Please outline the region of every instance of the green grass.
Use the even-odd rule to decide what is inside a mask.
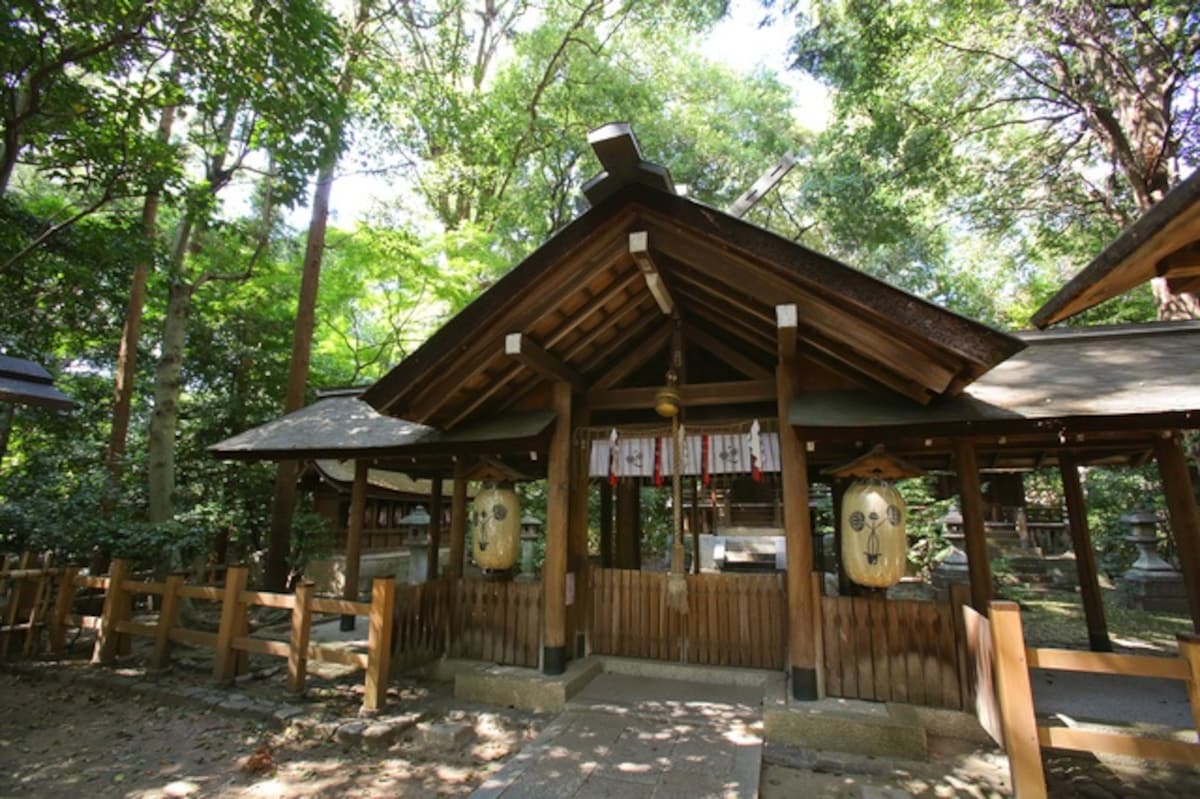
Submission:
[[[1058,591],[1039,594],[1024,590],[1019,586],[1005,586],[999,593],[1001,598],[1017,601],[1021,606],[1026,640],[1029,645],[1088,649],[1087,629],[1080,597],[1076,592]],[[1174,655],[1177,651],[1176,633],[1191,631],[1192,625],[1187,615],[1142,611],[1117,605],[1115,591],[1102,589],[1108,631],[1116,652]]]

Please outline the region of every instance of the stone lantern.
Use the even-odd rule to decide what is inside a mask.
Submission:
[[[1188,607],[1185,584],[1180,573],[1158,555],[1157,551],[1158,535],[1158,514],[1146,509],[1138,509],[1121,517],[1120,521],[1130,527],[1130,533],[1125,539],[1138,547],[1138,557],[1121,578],[1122,593],[1128,605],[1142,610],[1187,613]]]
[[[963,518],[957,506],[952,506],[948,512],[940,521],[944,530],[943,537],[951,547],[933,570],[932,581],[939,593],[948,592],[952,583],[969,583],[968,557],[962,548],[965,537]]]
[[[527,580],[536,580],[537,574],[534,564],[534,553],[536,542],[541,538],[542,522],[528,513],[521,518],[520,547],[520,575],[518,579]]]
[[[428,537],[431,518],[424,506],[419,505],[398,521],[405,547],[408,551],[408,582],[412,584],[424,582],[427,576],[428,560]]]

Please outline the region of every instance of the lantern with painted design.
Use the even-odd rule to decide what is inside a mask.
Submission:
[[[512,568],[516,560],[520,544],[520,524],[521,520],[519,499],[510,482],[486,482],[475,498],[471,516],[473,528],[473,558],[477,565],[488,571],[504,571]]]
[[[841,523],[842,543],[842,561],[848,577],[859,585],[880,588],[886,588],[899,582],[905,571],[907,545],[905,528],[906,516],[906,505],[901,495],[891,483],[881,479],[869,478],[855,481],[843,494]]]

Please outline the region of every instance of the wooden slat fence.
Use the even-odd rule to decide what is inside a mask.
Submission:
[[[828,696],[879,701],[891,701],[935,707],[962,709],[970,706],[969,686],[966,677],[966,661],[963,655],[961,625],[955,623],[955,603],[858,597],[823,597],[821,601],[825,688]]]
[[[412,668],[440,656],[446,652],[446,630],[450,616],[449,599],[450,595],[449,581],[443,579],[422,584],[397,586],[395,606],[395,632],[393,650],[393,668],[398,669]]]
[[[698,664],[783,669],[786,644],[786,594],[783,574],[712,574],[688,575],[688,614],[681,614],[667,606],[668,573],[592,568],[590,576],[592,591],[591,640],[594,653],[656,659]]]
[[[448,585],[451,594],[449,606],[450,622],[448,651],[450,656],[489,661],[505,665],[538,667],[541,636],[541,605],[542,587],[540,583],[514,582],[491,582],[475,580],[459,580]]]

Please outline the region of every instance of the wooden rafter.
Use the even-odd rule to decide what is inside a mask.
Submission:
[[[648,234],[644,231],[638,231],[630,234],[629,239],[629,250],[633,259],[644,276],[647,287],[663,314],[678,319],[679,313],[674,301],[649,249]]]
[[[727,382],[680,385],[679,389],[683,406],[689,408],[713,405],[731,405],[772,401],[775,397],[775,380],[748,380]],[[592,410],[624,410],[652,408],[659,386],[590,391],[587,396],[588,407]]]
[[[719,338],[694,324],[684,323],[685,336],[689,342],[699,346],[729,366],[751,379],[772,379],[773,374],[772,370],[762,365]]]
[[[550,380],[558,380],[569,383],[575,391],[582,393],[587,390],[587,383],[582,374],[566,363],[553,355],[527,336],[519,332],[505,335],[505,354],[537,373]]]
[[[780,363],[791,363],[797,353],[798,325],[798,312],[795,304],[780,304],[775,307],[779,359]]]
[[[593,388],[604,389],[612,387],[643,365],[660,350],[663,345],[672,337],[673,325],[668,321],[641,340],[601,376],[592,382]]]

